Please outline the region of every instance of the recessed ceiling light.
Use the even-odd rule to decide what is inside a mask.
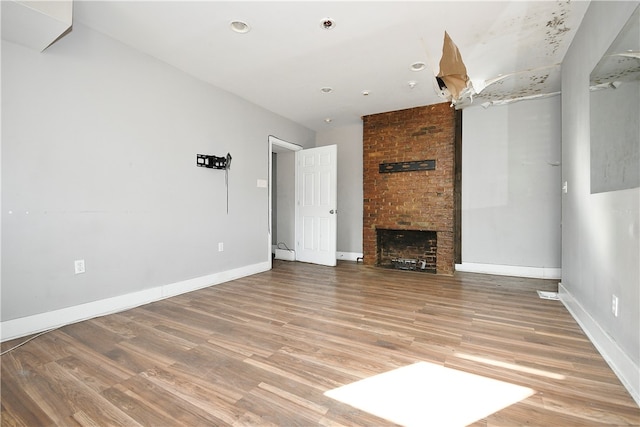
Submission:
[[[329,30],[335,28],[336,24],[334,20],[328,17],[321,20],[321,27],[326,30]]]
[[[333,89],[330,87],[323,87],[319,90],[324,93],[328,93],[332,92]]]
[[[409,81],[408,84],[411,89],[416,88],[414,87],[418,84],[417,83],[416,81]]]
[[[325,118],[324,120],[327,124],[332,122],[332,119],[330,118]]]
[[[370,94],[369,90],[363,90],[362,93],[363,96],[368,96]]]
[[[232,21],[230,24],[230,28],[235,32],[243,34],[249,32],[250,30],[250,26],[245,22],[237,20],[238,21]]]
[[[416,62],[412,64],[411,63],[410,69],[413,71],[421,71],[425,69],[426,68],[426,64],[423,62]]]

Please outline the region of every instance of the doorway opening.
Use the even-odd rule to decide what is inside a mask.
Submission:
[[[269,136],[268,141],[269,154],[269,208],[267,248],[270,269],[272,265],[274,250],[280,246],[294,249],[295,237],[295,152],[304,149],[300,145],[282,140],[274,136]]]

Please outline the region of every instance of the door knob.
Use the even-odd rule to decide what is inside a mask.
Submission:
[[[329,213],[332,214],[337,213],[337,210],[334,211],[333,208],[332,211],[331,209]]]

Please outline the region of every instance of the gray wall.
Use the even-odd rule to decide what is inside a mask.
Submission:
[[[268,189],[257,186],[257,179],[268,180],[268,135],[273,134],[309,147],[314,146],[315,133],[226,92],[200,82],[179,71],[82,26],[74,25],[72,32],[42,53],[2,41],[2,321],[15,319],[268,261]],[[226,212],[225,172],[195,167],[196,153],[224,155],[229,151],[233,157],[229,178],[229,214]],[[86,274],[74,275],[74,261],[85,259]],[[218,252],[218,242],[224,242],[224,252]]]
[[[276,244],[282,243],[292,250],[295,249],[295,151],[281,152],[277,154],[278,160],[278,168],[276,177],[274,179],[277,189],[277,198],[272,204],[277,207]],[[285,249],[284,245],[281,249]]]
[[[559,268],[561,263],[560,256],[561,184],[560,165],[561,130],[560,97],[554,97],[518,102],[501,106],[467,108],[463,110],[462,179],[462,263],[474,263],[543,268]]]
[[[568,192],[562,197],[562,299],[624,382],[635,394],[636,401],[640,402],[640,333],[640,224],[640,192],[638,188],[592,194],[590,190],[590,107],[589,74],[640,2],[592,2],[562,64],[562,156],[563,160],[562,179],[568,183]],[[619,316],[615,317],[611,310],[612,294],[619,296]],[[618,136],[613,132],[610,137],[614,139]]]
[[[346,126],[322,132],[318,132],[316,136],[316,146],[337,145],[338,169],[337,174],[338,186],[337,251],[351,253],[362,254],[363,200],[363,177],[362,124]]]

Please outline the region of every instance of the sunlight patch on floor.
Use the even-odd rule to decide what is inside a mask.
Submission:
[[[547,377],[551,379],[562,380],[566,379],[565,375],[559,374],[544,370],[528,367],[506,362],[491,359],[483,357],[460,353],[456,353],[455,356],[463,359],[508,369],[530,374]]]
[[[371,377],[325,392],[326,396],[400,425],[409,426],[465,426],[518,402],[534,394],[534,390],[497,380],[425,362],[420,362]]]

